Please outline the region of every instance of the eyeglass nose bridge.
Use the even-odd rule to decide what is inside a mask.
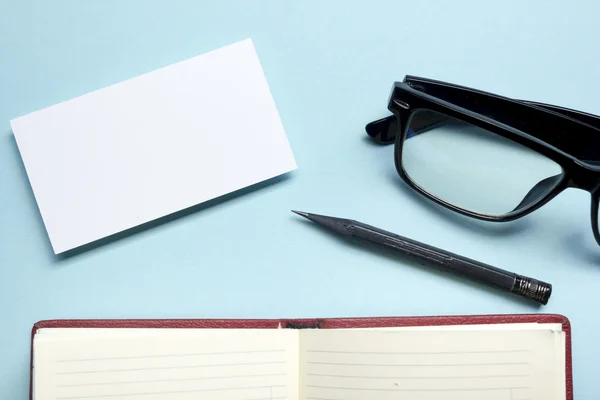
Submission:
[[[575,160],[572,167],[567,185],[567,187],[575,188],[587,191],[587,192],[594,193],[600,190],[600,170],[596,170],[580,162]]]

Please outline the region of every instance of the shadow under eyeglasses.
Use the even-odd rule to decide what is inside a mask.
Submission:
[[[600,248],[593,239],[589,241],[585,238],[583,233],[577,232],[566,236],[560,241],[565,251],[570,253],[574,257],[580,258],[586,262],[600,267]]]

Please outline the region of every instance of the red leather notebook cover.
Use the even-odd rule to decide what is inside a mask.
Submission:
[[[375,328],[382,327],[421,326],[494,324],[511,323],[560,323],[566,337],[566,388],[567,400],[573,400],[572,360],[571,347],[571,328],[569,320],[564,316],[556,314],[495,314],[489,315],[420,316],[402,317],[397,316],[389,317],[328,318],[302,319],[126,319],[104,320],[48,320],[37,322],[32,328],[31,361],[33,363],[33,339],[38,329],[47,328],[183,328],[213,328],[274,329],[279,327],[293,329]],[[30,400],[32,400],[31,381],[34,375],[30,373]]]

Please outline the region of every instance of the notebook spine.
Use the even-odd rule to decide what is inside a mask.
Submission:
[[[322,326],[322,322],[319,320],[315,320],[317,321],[305,322],[286,321],[282,324],[284,328],[289,329],[320,329]]]

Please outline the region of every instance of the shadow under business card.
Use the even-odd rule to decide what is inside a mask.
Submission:
[[[48,237],[46,233],[45,240],[47,244],[48,250],[54,259],[58,262],[83,254],[110,244],[155,228],[173,221],[181,219],[192,214],[198,213],[205,209],[212,208],[231,202],[238,198],[242,197],[280,183],[290,179],[294,171],[289,172],[226,194],[221,196],[170,214],[165,216],[97,240],[59,254],[55,254],[52,248]],[[25,167],[19,153],[18,147],[14,136],[11,131],[9,138],[14,149],[16,156],[19,161],[19,170],[24,182],[27,182],[28,192],[28,205],[37,210],[40,223],[40,229],[46,232],[41,214],[33,193]]]
[[[143,232],[185,217],[189,215],[198,213],[206,209],[215,207],[232,201],[238,198],[284,181],[290,178],[292,172],[272,178],[211,200],[190,207],[148,222],[79,247],[56,255],[57,260],[64,260],[103,246],[113,242],[121,240],[127,237],[139,234]]]

